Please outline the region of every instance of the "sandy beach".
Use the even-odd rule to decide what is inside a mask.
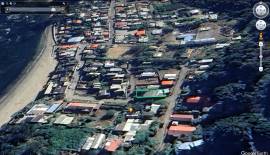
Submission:
[[[38,54],[30,64],[26,68],[22,73],[16,82],[8,89],[6,94],[0,100],[0,126],[1,126],[9,121],[12,115],[16,112],[20,110],[32,101],[34,101],[39,92],[47,82],[49,73],[55,69],[57,62],[52,55],[53,47],[55,43],[54,42],[52,32],[52,26],[48,26],[43,33],[40,43],[39,48],[42,52],[37,52]]]

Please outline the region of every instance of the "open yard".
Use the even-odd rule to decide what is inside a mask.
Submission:
[[[220,36],[220,27],[221,26],[217,25],[217,23],[204,23],[206,24],[202,24],[200,28],[208,28],[208,27],[211,29],[204,31],[198,31],[196,39],[212,38],[219,38]]]
[[[125,52],[126,52],[131,48],[127,45],[114,45],[113,47],[109,49],[107,53],[107,57],[111,59],[117,59],[122,56]]]
[[[180,41],[176,40],[176,37],[178,33],[177,31],[173,32],[167,34],[162,37],[163,40],[168,44],[168,43],[171,44],[179,44],[179,42]]]

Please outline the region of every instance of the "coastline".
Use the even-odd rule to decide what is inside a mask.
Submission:
[[[52,55],[53,46],[55,45],[54,39],[53,37],[52,26],[48,26],[43,32],[37,50],[42,50],[39,52],[37,52],[36,56],[34,56],[33,60],[29,63],[21,74],[10,87],[8,87],[3,96],[0,97],[0,114],[1,112],[0,121],[0,126],[6,123],[10,120],[12,115],[20,110],[26,106],[26,105],[35,100],[36,97],[48,80],[48,74],[54,70],[57,64],[57,62]]]

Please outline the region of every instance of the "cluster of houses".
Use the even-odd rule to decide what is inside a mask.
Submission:
[[[146,27],[145,25],[147,20],[151,19],[152,17],[150,10],[150,3],[146,1],[141,1],[143,2],[131,3],[127,3],[126,5],[122,3],[116,3],[115,12],[115,21],[114,25],[115,31],[115,35],[114,42],[117,43],[127,43],[131,44],[138,43],[146,43],[150,40],[147,34]]]
[[[105,101],[117,100],[116,106],[118,108],[109,123],[115,125],[110,130],[110,134],[106,134],[102,130],[87,137],[80,149],[80,153],[87,153],[92,150],[97,150],[101,152],[108,153],[115,152],[119,147],[124,146],[130,147],[135,138],[136,134],[143,130],[148,130],[151,125],[154,121],[152,116],[160,117],[159,113],[166,111],[166,106],[153,102],[161,99],[165,99],[172,95],[176,87],[180,87],[177,83],[180,73],[178,69],[154,69],[153,64],[148,65],[144,63],[142,68],[135,66],[130,66],[129,63],[118,60],[107,59],[106,54],[110,37],[110,27],[109,21],[110,2],[106,1],[95,1],[89,2],[82,1],[79,8],[75,8],[74,13],[67,15],[63,22],[54,27],[54,37],[57,44],[54,51],[58,64],[44,88],[42,92],[45,97],[50,99],[50,101],[33,105],[24,115],[24,117],[16,120],[16,123],[52,123],[56,125],[70,125],[78,123],[80,117],[95,117],[96,121],[101,121],[95,114],[101,111],[105,112],[114,106],[106,106]],[[210,98],[200,95],[200,91],[194,92],[190,90],[189,84],[196,76],[200,76],[210,68],[214,59],[191,60],[189,64],[190,69],[181,93],[174,108],[174,112],[170,116],[170,122],[167,127],[167,136],[180,139],[186,137],[184,141],[177,141],[175,149],[177,153],[187,151],[204,143],[202,139],[193,140],[192,136],[200,128],[194,123],[201,119],[200,113],[207,111],[212,104]],[[132,2],[124,3],[120,0],[118,0],[115,6],[114,31],[115,29],[114,42],[118,44],[126,43],[130,44],[141,43],[149,43],[149,37],[162,35],[167,23],[163,21],[169,19],[175,21],[174,25],[177,29],[182,23],[177,23],[179,18],[175,15],[158,14],[153,16],[151,9],[151,3],[148,1]],[[216,43],[219,41],[214,37],[198,37],[198,33],[206,33],[212,29],[212,27],[205,26],[197,28],[197,32],[186,31],[176,36],[176,39],[181,41],[179,45],[192,46],[201,46],[215,44],[216,50],[231,45],[228,43]],[[204,14],[199,10],[189,10],[191,17],[205,20],[216,21],[218,16],[212,12]],[[127,103],[120,108],[119,100],[139,104],[144,107],[139,110],[132,107],[133,105]],[[67,94],[77,96],[84,96],[86,100],[66,100]],[[124,117],[121,123],[114,123],[116,117],[120,112]],[[153,57],[162,58],[162,53],[158,52]],[[242,38],[236,37],[232,41],[240,40]],[[166,0],[163,0],[163,3],[170,3]],[[200,34],[200,36],[209,36],[205,35]]]
[[[91,27],[83,31],[85,39],[87,42],[96,43],[104,43],[108,41],[109,41],[110,34],[109,33],[108,16],[109,2],[101,2],[103,3],[98,2],[96,3],[95,3],[85,12],[87,13],[80,13],[84,15],[81,15],[81,16],[88,25],[86,25]]]
[[[217,39],[213,37],[206,38],[196,39],[196,34],[181,34],[177,36],[177,40],[178,38],[181,42],[180,43],[181,45],[192,46],[207,45],[211,44],[215,44],[217,41]]]
[[[165,98],[171,94],[179,74],[177,71],[167,71],[163,73],[159,71],[144,71],[142,72],[134,75],[135,83],[134,98],[138,100],[149,99],[161,99]]]
[[[201,114],[207,112],[213,104],[209,98],[203,95],[198,91],[193,92],[190,85],[194,78],[200,76],[208,70],[214,60],[212,59],[201,59],[199,60],[193,60],[190,64],[190,70],[182,87],[182,91],[177,99],[177,103],[175,106],[173,114],[170,117],[170,123],[168,127],[167,132],[168,137],[174,137],[179,139],[175,145],[175,151],[178,153],[184,153],[185,151],[189,151],[195,147],[200,147],[204,142],[202,137],[192,138],[193,134],[199,130],[200,130],[199,124],[195,123],[202,119]]]
[[[101,134],[96,134],[88,137],[85,142],[81,149],[82,154],[83,153],[86,153],[91,150],[96,150],[103,151],[105,153],[114,152],[119,148],[122,143],[122,139],[121,139],[116,136],[110,137],[108,138],[107,139],[105,134],[99,133]]]
[[[120,98],[127,98],[128,90],[130,86],[128,73],[127,72],[127,64],[122,64],[114,60],[105,60],[86,58],[86,55],[85,58],[85,63],[83,67],[82,66],[81,76],[76,89],[81,91],[83,90],[87,91],[87,94],[91,94],[97,96],[95,97],[99,99]],[[86,48],[83,52],[83,54],[86,53],[90,55],[94,56],[94,50],[90,48],[90,49]]]
[[[52,97],[58,99],[63,99],[65,96],[66,89],[69,87],[72,76],[75,70],[78,63],[75,57],[78,47],[77,45],[60,45],[55,51],[57,61],[58,59],[58,64],[54,71],[55,72],[52,72],[49,80],[44,90],[44,96]]]
[[[209,12],[205,13],[202,11],[198,9],[192,9],[194,10],[190,10],[187,12],[185,13],[189,14],[189,17],[183,18],[179,18],[173,23],[175,27],[182,29],[185,29],[185,25],[194,26],[192,25],[197,23],[195,22],[203,21],[203,22],[207,21],[214,22],[218,21],[218,14],[213,12]]]
[[[78,43],[83,41],[85,42],[89,42],[104,43],[109,40],[109,30],[107,21],[108,19],[108,9],[109,3],[107,2],[108,3],[93,2],[92,4],[91,2],[91,7],[85,7],[85,4],[81,4],[81,6],[80,11],[76,10],[76,7],[74,13],[68,14],[66,20],[65,18],[65,23],[61,23],[57,32],[56,39],[58,42],[63,44],[65,43],[69,44]]]
[[[55,102],[50,102],[38,103],[34,105],[25,113],[24,117],[20,118],[21,119],[16,120],[16,123],[51,123],[63,125],[70,125],[74,120],[76,118],[74,114],[78,114],[82,115],[85,114],[89,115],[93,114],[100,109],[102,103],[98,103],[78,102],[66,102],[59,101]]]

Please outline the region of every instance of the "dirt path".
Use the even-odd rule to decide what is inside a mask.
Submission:
[[[173,91],[173,95],[172,95],[165,100],[169,103],[169,104],[166,112],[164,116],[164,124],[162,129],[158,132],[157,139],[160,140],[160,144],[158,146],[158,151],[160,151],[164,149],[164,144],[165,146],[164,139],[166,137],[167,131],[167,127],[170,121],[170,117],[172,113],[176,103],[177,96],[180,94],[181,90],[180,88],[184,81],[188,71],[188,68],[187,68],[183,66],[179,74],[179,76],[176,84]]]

